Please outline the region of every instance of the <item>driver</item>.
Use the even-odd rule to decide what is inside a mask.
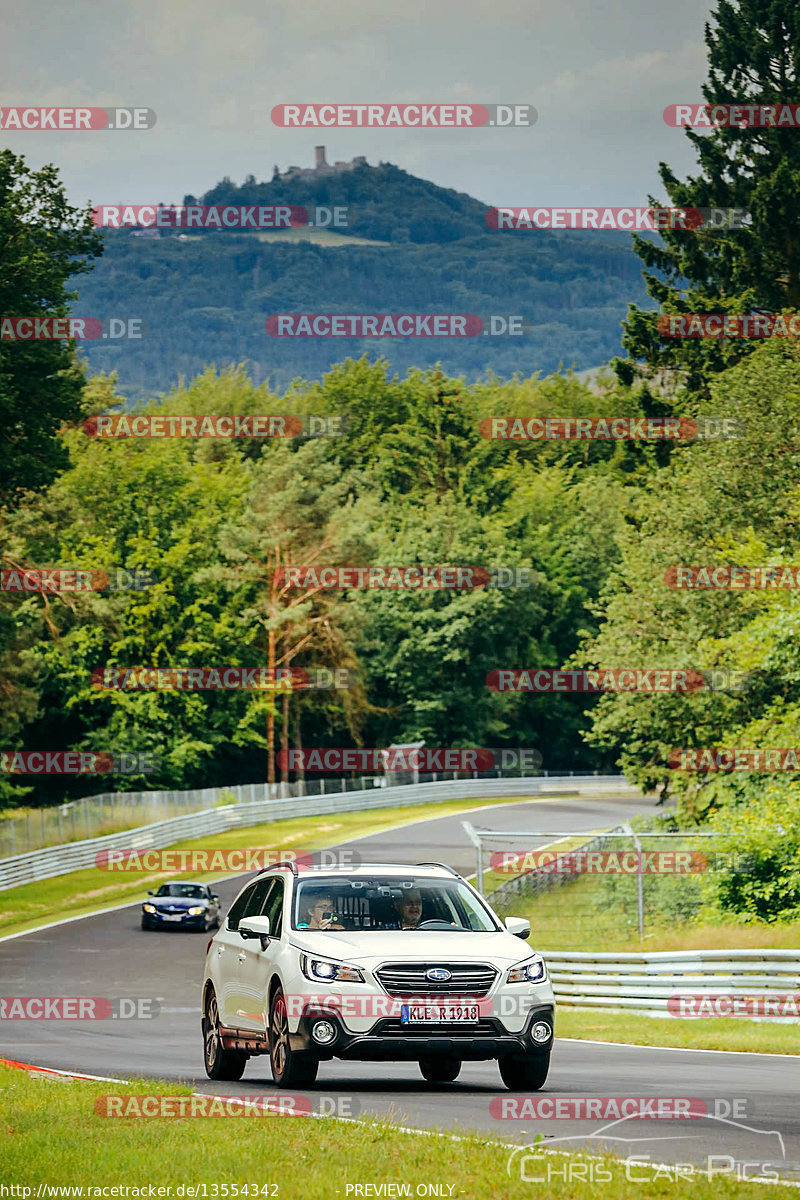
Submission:
[[[422,900],[420,891],[416,889],[410,889],[399,898],[394,901],[394,907],[399,917],[401,929],[416,929],[420,924],[422,917]]]

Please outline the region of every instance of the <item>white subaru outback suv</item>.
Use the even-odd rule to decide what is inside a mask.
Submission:
[[[289,862],[267,868],[241,890],[208,947],[202,993],[202,1024],[206,1073],[211,1079],[239,1080],[249,1056],[269,1053],[275,1084],[291,1088],[314,1082],[321,1060],[416,1061],[428,1082],[455,1081],[464,1060],[498,1060],[502,1081],[512,1090],[539,1090],[546,1082],[553,1039],[554,997],[543,958],[519,942],[530,937],[529,921],[511,917],[503,924],[480,894],[451,868],[435,862],[410,866],[381,864],[301,870]]]

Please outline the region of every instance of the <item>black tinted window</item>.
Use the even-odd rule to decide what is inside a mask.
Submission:
[[[229,911],[227,918],[227,927],[231,930],[237,930],[239,921],[244,914],[245,908],[251,899],[257,883],[253,883],[235,900]]]
[[[208,899],[208,893],[205,886],[196,884],[186,884],[175,883],[171,884],[162,884],[159,888],[156,894],[159,896]]]
[[[262,911],[263,915],[268,917],[270,922],[270,931],[275,937],[280,937],[282,932],[282,918],[284,894],[284,882],[282,878],[276,878],[272,880],[273,886],[267,895],[265,904]]]
[[[249,893],[247,902],[239,918],[261,915],[269,891],[275,878],[265,877],[256,880],[253,885],[252,889]]]

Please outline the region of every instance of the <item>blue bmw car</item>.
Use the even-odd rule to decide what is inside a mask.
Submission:
[[[166,882],[155,891],[147,892],[153,899],[144,903],[142,907],[141,927],[144,931],[159,928],[184,928],[205,931],[218,928],[220,923],[220,898],[208,885],[182,882]]]

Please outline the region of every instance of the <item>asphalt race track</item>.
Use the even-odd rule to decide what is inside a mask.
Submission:
[[[538,1098],[594,1096],[698,1097],[713,1111],[719,1101],[745,1100],[744,1113],[717,1106],[720,1117],[686,1121],[627,1120],[612,1127],[607,1122],[567,1120],[498,1120],[490,1110],[490,1101],[508,1097],[495,1063],[466,1063],[456,1083],[434,1086],[423,1081],[416,1064],[322,1063],[316,1085],[308,1091],[316,1108],[332,1107],[327,1097],[338,1098],[340,1114],[390,1116],[407,1126],[481,1131],[503,1141],[528,1144],[539,1131],[554,1148],[602,1148],[658,1163],[704,1163],[713,1154],[717,1169],[752,1177],[757,1163],[788,1178],[800,1180],[800,1064],[795,1057],[675,1050],[557,1040],[547,1085]],[[162,1009],[154,1020],[0,1021],[0,1056],[49,1067],[127,1079],[136,1075],[181,1081],[208,1092],[255,1095],[274,1092],[267,1057],[251,1059],[240,1083],[214,1084],[205,1077],[202,1064],[199,994],[207,935],[169,931],[142,933],[138,904],[0,941],[0,987],[4,996],[86,996],[158,998]],[[508,804],[412,824],[346,844],[367,861],[443,860],[467,875],[475,870],[475,852],[461,828],[460,820],[503,829],[582,830],[615,824],[650,806],[644,800],[569,797]],[[216,884],[226,908],[247,876],[238,876]]]

